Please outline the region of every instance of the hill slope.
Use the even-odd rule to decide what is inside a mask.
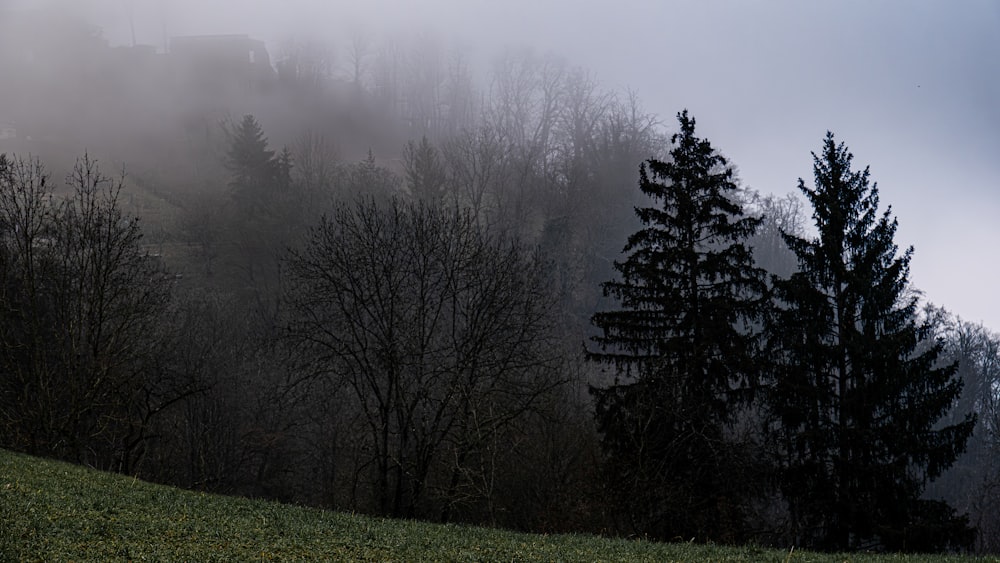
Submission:
[[[94,471],[74,465],[35,458],[0,450],[0,560],[126,560],[251,561],[255,560],[504,561],[784,561],[902,560],[896,557],[833,556],[765,550],[757,548],[726,548],[688,544],[661,544],[580,536],[545,536],[452,525],[438,525],[358,516],[269,502],[196,493],[147,483],[125,476]]]

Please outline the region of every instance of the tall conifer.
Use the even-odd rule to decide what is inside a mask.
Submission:
[[[760,219],[743,215],[731,166],[708,142],[695,136],[695,120],[685,112],[678,114],[680,131],[673,136],[670,161],[650,160],[640,167],[640,190],[650,198],[652,205],[635,210],[644,227],[630,236],[624,250],[625,260],[614,265],[621,278],[603,284],[605,296],[613,298],[620,308],[596,313],[591,320],[601,333],[593,339],[599,349],[588,352],[589,359],[606,364],[615,369],[615,384],[593,391],[612,490],[617,493],[637,532],[663,538],[730,539],[740,517],[740,484],[733,476],[740,463],[726,432],[747,392],[754,387],[756,338],[748,329],[761,310],[764,273],[756,267],[745,241],[754,233]]]
[[[231,174],[230,186],[234,200],[247,212],[259,212],[266,209],[269,192],[276,189],[275,185],[281,172],[281,165],[273,150],[268,149],[268,142],[259,123],[253,115],[247,114],[242,119],[239,124],[228,128],[229,146],[227,151],[225,164]]]
[[[946,504],[919,500],[925,484],[951,465],[962,450],[974,424],[971,414],[960,424],[942,427],[938,423],[962,390],[953,365],[937,366],[942,344],[931,340],[927,326],[917,322],[917,297],[909,291],[908,278],[912,247],[900,254],[893,240],[897,225],[890,208],[880,214],[877,184],[869,185],[869,170],[852,171],[852,155],[828,133],[820,156],[813,153],[815,188],[807,188],[800,178],[798,187],[812,205],[817,237],[808,239],[786,234],[784,238],[799,262],[799,271],[787,279],[775,280],[776,309],[769,332],[776,362],[771,402],[780,428],[777,438],[784,458],[782,480],[798,544],[832,550],[855,549],[876,546],[897,550],[937,549],[966,542],[972,538],[962,519],[954,518]]]

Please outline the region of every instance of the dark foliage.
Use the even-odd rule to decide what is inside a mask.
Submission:
[[[1000,550],[1000,338],[960,325],[949,331],[922,326],[905,281],[909,252],[897,259],[891,220],[877,214],[873,194],[817,189],[810,202],[822,210],[821,237],[806,242],[801,200],[741,192],[727,162],[700,139],[686,113],[671,147],[657,117],[643,110],[636,94],[605,91],[587,71],[530,51],[511,51],[496,61],[484,92],[476,90],[470,61],[432,41],[394,37],[379,47],[359,32],[349,43],[350,84],[332,73],[333,43],[288,43],[275,76],[260,42],[231,36],[208,37],[206,45],[234,47],[232,60],[200,68],[201,57],[110,46],[92,29],[17,18],[0,23],[19,47],[0,61],[5,133],[0,145],[64,163],[83,145],[134,172],[123,192],[84,162],[67,189],[54,188],[38,162],[0,161],[0,444],[205,491],[272,498],[344,510],[490,524],[534,531],[644,534],[655,538],[933,551],[968,544],[967,514],[980,531],[976,550]],[[760,320],[764,285],[759,267],[776,276],[781,298],[772,319]],[[756,354],[761,326],[769,322],[775,370]],[[589,364],[574,350],[596,311]],[[979,415],[966,452],[949,468],[967,433],[970,410]],[[243,47],[255,44],[249,68]],[[939,357],[934,334],[947,342]]]
[[[640,168],[640,188],[656,205],[635,210],[644,227],[629,237],[625,260],[614,265],[622,278],[603,284],[605,295],[614,298],[622,308],[596,313],[591,321],[602,333],[592,339],[600,349],[588,352],[589,359],[614,367],[617,379],[611,387],[593,389],[606,458],[609,484],[637,532],[665,539],[734,540],[741,526],[741,511],[747,485],[734,478],[744,466],[728,431],[756,385],[757,338],[747,329],[763,310],[764,273],[755,266],[745,239],[753,235],[760,219],[745,216],[736,198],[737,188],[727,161],[707,141],[694,136],[695,121],[684,112],[679,114],[680,132],[672,137],[671,161],[650,160]]]
[[[829,550],[846,550],[877,546],[893,550],[936,550],[967,545],[971,538],[963,518],[956,518],[947,506],[919,500],[926,482],[940,475],[964,448],[975,421],[971,413],[958,423],[940,427],[938,423],[962,391],[955,364],[937,366],[941,344],[930,339],[928,326],[916,323],[917,297],[907,292],[911,248],[900,255],[893,240],[897,224],[889,209],[879,215],[877,186],[869,184],[867,168],[860,172],[851,170],[852,155],[828,133],[820,156],[814,153],[815,188],[798,185],[811,204],[818,237],[812,240],[786,234],[786,241],[798,259],[799,271],[787,279],[774,280],[777,306],[769,332],[773,348],[775,382],[769,400],[780,427],[775,439],[781,449],[783,490],[790,506],[794,544]]]

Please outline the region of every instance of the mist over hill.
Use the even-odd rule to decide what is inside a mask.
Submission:
[[[843,550],[997,551],[1000,335],[962,317],[988,318],[993,291],[973,291],[994,264],[966,250],[994,236],[988,216],[997,199],[983,195],[997,140],[989,108],[970,118],[993,82],[950,61],[991,45],[968,12],[907,11],[900,22],[940,21],[941,38],[968,23],[968,39],[930,54],[905,30],[881,7],[850,3],[842,7],[655,5],[637,0],[609,7],[577,2],[314,2],[300,0],[264,7],[226,1],[7,1],[0,10],[0,446],[198,490],[267,498],[370,514],[521,529]],[[957,312],[931,305],[952,294]],[[968,185],[941,198],[942,186]]]

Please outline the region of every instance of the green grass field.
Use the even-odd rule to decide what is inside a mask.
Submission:
[[[131,478],[0,450],[0,561],[283,561],[306,560],[372,561],[841,561],[971,561],[967,558],[932,556],[825,555],[794,551],[777,551],[751,547],[727,547],[618,540],[579,535],[532,535],[492,529],[381,519],[253,500],[196,493],[147,483]]]

